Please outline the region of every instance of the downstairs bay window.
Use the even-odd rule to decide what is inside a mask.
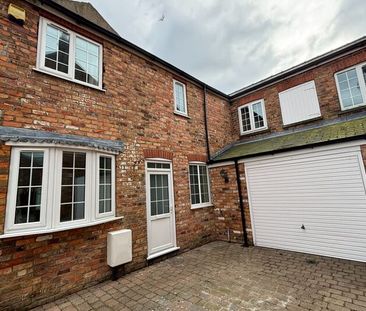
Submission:
[[[190,189],[191,201],[192,209],[209,206],[211,205],[210,185],[209,184],[208,170],[206,165],[202,163],[189,163],[189,173]]]
[[[25,147],[13,147],[11,158],[7,204],[5,234],[20,233],[37,233],[82,227],[115,218],[115,186],[114,155],[106,154],[93,150],[61,148]]]

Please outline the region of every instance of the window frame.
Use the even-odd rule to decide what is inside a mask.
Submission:
[[[366,82],[364,76],[363,78],[362,70],[362,66],[366,66],[366,62],[363,62],[336,72],[335,74],[334,72],[334,77],[336,85],[338,97],[340,105],[342,111],[345,111],[358,108],[359,107],[366,106]],[[353,105],[349,107],[344,107],[342,99],[341,94],[340,88],[337,76],[348,71],[353,70],[351,69],[355,69],[358,80],[360,86],[360,90],[363,101],[362,103],[357,105]]]
[[[52,227],[57,228],[71,228],[80,224],[84,224],[92,221],[90,218],[91,215],[90,210],[87,206],[92,206],[91,194],[93,191],[92,187],[93,175],[92,160],[93,157],[91,153],[86,150],[78,150],[71,148],[58,148],[54,151],[55,153],[54,170],[55,173],[50,175],[50,179],[52,178],[55,183],[54,189],[53,204],[54,215],[52,218]],[[61,200],[61,195],[62,173],[62,166],[63,152],[71,152],[86,153],[85,180],[85,211],[83,219],[66,221],[60,222]]]
[[[240,135],[245,135],[261,131],[268,129],[268,128],[265,105],[264,99],[260,99],[245,104],[238,107],[238,114],[240,131]],[[258,103],[260,103],[262,107],[263,115],[264,126],[259,128],[254,128],[255,123],[254,119],[253,106],[254,105]],[[243,128],[243,123],[241,111],[244,107],[249,107],[249,111],[250,119],[251,130],[244,131]]]
[[[4,231],[16,231],[31,230],[35,228],[45,228],[47,221],[47,212],[45,208],[47,201],[48,180],[49,158],[49,150],[46,148],[34,147],[36,148],[26,147],[24,148],[18,148],[11,153],[9,171],[9,178],[8,189],[5,212],[6,212],[5,222],[5,226]],[[40,220],[39,222],[25,223],[15,224],[15,215],[17,195],[18,185],[20,154],[22,152],[44,152],[43,164],[41,200]]]
[[[96,194],[95,198],[96,202],[95,206],[96,206],[95,210],[96,216],[95,214],[96,219],[102,219],[110,217],[115,215],[115,183],[116,185],[115,178],[115,165],[115,158],[114,156],[101,153],[98,153],[94,156],[96,156],[96,177],[95,175],[96,181]],[[100,157],[112,158],[111,159],[111,169],[112,167],[111,174],[111,210],[110,212],[100,213],[99,210],[100,180],[99,172],[100,166]]]
[[[188,163],[188,173],[189,191],[190,197],[191,209],[198,209],[212,206],[211,187],[209,172],[208,165],[204,162],[196,161],[192,161]],[[199,196],[201,202],[201,184],[199,170],[198,166],[203,166],[206,168],[207,176],[208,191],[209,201],[204,203],[199,203],[193,204],[192,201],[191,185],[190,174],[190,165],[198,167],[198,176]]]
[[[182,82],[175,79],[173,79],[173,84],[174,108],[174,113],[183,116],[188,117],[188,109],[186,91],[186,85]],[[177,110],[177,106],[176,89],[176,84],[178,84],[182,86],[183,87],[184,103],[185,112],[180,112],[182,111]]]
[[[37,56],[36,70],[61,78],[96,89],[102,90],[103,82],[103,45],[75,32],[68,29],[44,17],[40,17],[39,28],[38,33]],[[45,53],[46,43],[47,25],[51,25],[59,29],[68,33],[70,37],[69,50],[69,71],[67,74],[45,66]],[[99,65],[98,63],[99,78],[98,85],[96,85],[79,80],[75,78],[76,42],[76,38],[80,38],[98,46],[99,53],[98,57]]]
[[[74,147],[59,145],[48,145],[44,146],[40,145],[33,147],[28,144],[26,146],[12,143],[9,179],[5,219],[4,235],[19,236],[17,235],[39,234],[49,232],[54,232],[83,227],[90,226],[119,218],[115,216],[116,211],[115,180],[115,153],[101,152],[98,150],[81,147]],[[20,224],[15,224],[15,213],[18,181],[20,153],[25,151],[40,151],[44,152],[44,157],[40,222]],[[84,219],[61,222],[60,219],[61,187],[62,179],[62,159],[64,151],[80,153],[86,153],[85,180],[85,210]],[[99,190],[99,160],[100,156],[106,157],[110,157],[112,160],[111,166],[112,170],[111,183],[112,181],[112,199],[111,212],[105,213],[99,216],[99,206],[98,202]]]

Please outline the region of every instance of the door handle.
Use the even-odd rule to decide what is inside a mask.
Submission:
[[[300,228],[303,230],[305,230],[305,227],[303,223],[302,226]]]

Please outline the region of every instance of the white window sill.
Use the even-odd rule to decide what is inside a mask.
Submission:
[[[299,125],[312,122],[315,121],[323,119],[321,115],[318,115],[310,118],[309,118],[292,122],[291,123],[283,124],[283,128],[287,128],[293,126]]]
[[[202,204],[191,205],[191,210],[199,209],[208,207],[212,207],[214,205],[211,202]]]
[[[242,132],[239,134],[242,136],[249,135],[255,133],[264,131],[268,130],[268,127],[263,127],[261,128],[260,128],[253,130]]]
[[[0,239],[4,239],[9,238],[26,236],[33,235],[38,235],[52,233],[81,228],[93,226],[110,222],[123,219],[125,217],[121,216],[117,217],[102,219],[92,222],[80,224],[70,227],[64,227],[49,229],[31,229],[22,231],[18,230],[19,231],[10,232],[0,235]]]
[[[181,112],[175,111],[174,110],[174,114],[179,116],[184,117],[188,119],[191,119],[191,117],[190,117],[186,114]]]
[[[81,81],[80,81],[73,79],[68,78],[43,69],[35,68],[33,68],[33,71],[45,74],[71,82],[88,87],[99,91],[106,92],[106,90],[100,87],[92,85],[93,84],[84,83]]]
[[[362,103],[354,106],[346,107],[346,108],[341,105],[341,109],[342,111],[346,111],[356,109],[360,107],[366,106],[366,103]]]

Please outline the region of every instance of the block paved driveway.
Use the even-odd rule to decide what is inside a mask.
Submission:
[[[35,310],[231,310],[249,310],[253,311],[266,310],[366,310],[366,264],[298,253],[254,247],[245,250],[238,244],[222,242],[214,242],[130,274],[115,282],[107,281],[41,307]]]

